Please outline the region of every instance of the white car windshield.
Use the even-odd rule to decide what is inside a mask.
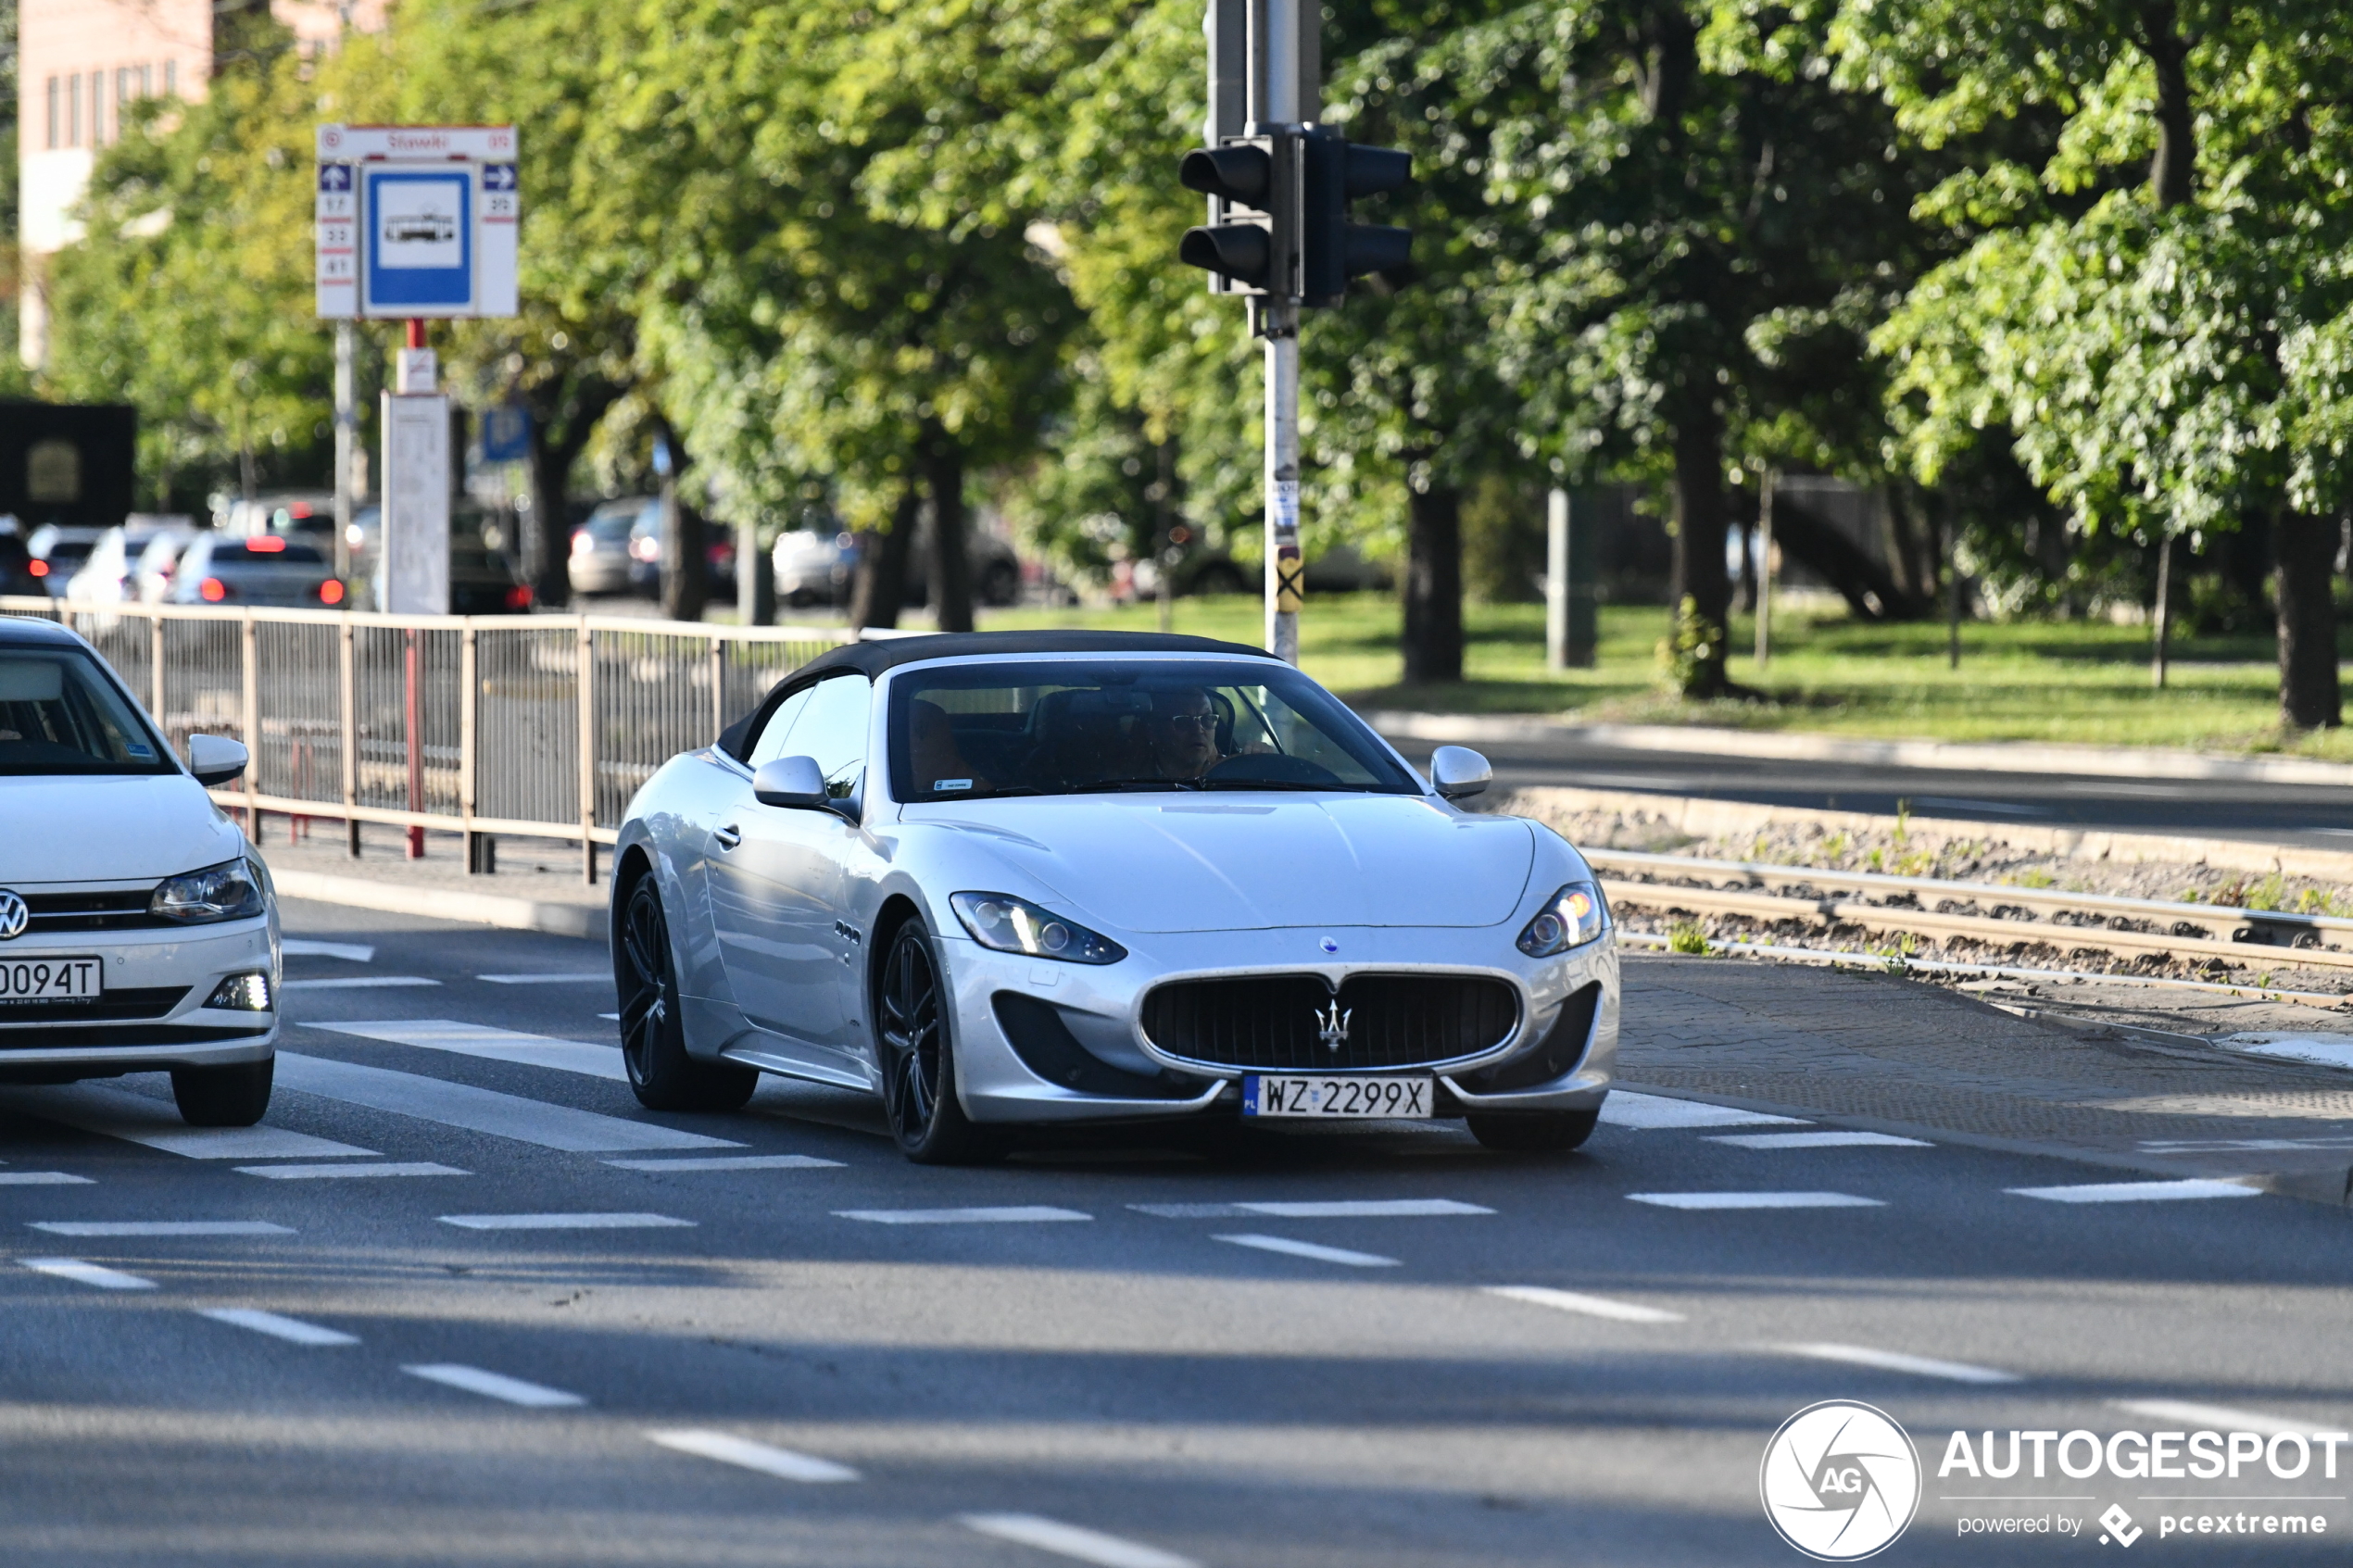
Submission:
[[[122,696],[85,655],[69,648],[0,647],[0,775],[162,773],[176,771],[155,736]]]
[[[1420,787],[1352,713],[1312,681],[1289,667],[1269,663],[1138,661],[989,663],[903,673],[893,683],[889,727],[892,793],[908,803],[1000,796],[1193,790],[1306,790],[1416,794]]]

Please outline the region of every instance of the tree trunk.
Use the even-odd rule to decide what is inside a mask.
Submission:
[[[1705,651],[1690,661],[1687,669],[1679,661],[1679,679],[1687,696],[1722,696],[1730,687],[1724,659],[1731,587],[1726,568],[1728,510],[1724,490],[1721,422],[1712,405],[1688,412],[1679,427],[1676,438],[1672,596],[1677,608],[1679,636],[1687,630],[1701,638]]]
[[[936,433],[926,448],[925,469],[933,508],[932,554],[928,573],[937,629],[945,633],[974,631],[974,601],[964,495],[964,459],[962,450],[942,433]]]
[[[2300,729],[2335,727],[2342,721],[2333,596],[2333,575],[2339,532],[2333,520],[2284,509],[2276,516],[2274,549],[2277,565],[2275,590],[2282,716],[2284,725]]]
[[[1452,485],[1435,485],[1428,489],[1409,491],[1409,529],[1403,589],[1403,680],[1408,684],[1453,683],[1462,680],[1464,646],[1462,613],[1460,491]]]
[[[916,529],[920,497],[917,485],[911,480],[902,490],[887,531],[862,530],[857,534],[858,546],[849,622],[853,633],[868,627],[896,628],[905,597],[907,567]]]
[[[662,538],[661,575],[661,603],[665,619],[693,622],[700,621],[709,598],[709,567],[704,521],[698,511],[680,499],[675,471],[662,485]]]
[[[2154,117],[2157,122],[2158,143],[2151,167],[2151,193],[2160,207],[2171,207],[2189,202],[2193,193],[2196,150],[2194,113],[2186,64],[2191,44],[2179,33],[2175,0],[2155,0],[2142,8],[2142,45],[2153,64],[2157,91]]]
[[[620,389],[598,377],[571,386],[560,395],[527,400],[531,419],[529,471],[531,505],[522,528],[522,550],[524,572],[537,605],[558,609],[569,604],[571,594],[568,571],[569,532],[565,512],[570,472],[607,411],[620,395]]]

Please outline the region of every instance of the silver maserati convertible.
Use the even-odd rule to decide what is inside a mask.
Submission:
[[[611,933],[624,1060],[636,1097],[655,1110],[730,1110],[747,1101],[761,1071],[877,1093],[905,1154],[925,1163],[984,1158],[1021,1124],[1161,1120],[1462,1118],[1482,1144],[1519,1151],[1573,1149],[1592,1130],[1614,1068],[1620,985],[1612,919],[1592,870],[1571,846],[1539,823],[1460,809],[1490,779],[1476,752],[1440,747],[1428,783],[1347,708],[1299,671],[1254,648],[1193,637],[1067,632],[915,636],[847,645],[801,666],[712,746],[672,759],[631,802],[613,859]]]

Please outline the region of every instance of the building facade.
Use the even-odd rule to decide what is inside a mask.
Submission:
[[[214,0],[20,0],[19,21],[19,347],[26,363],[38,368],[46,358],[48,339],[45,283],[47,258],[80,237],[73,216],[99,151],[120,136],[129,110],[143,99],[160,96],[202,99],[214,65]],[[272,13],[307,52],[330,48],[345,29],[381,26],[386,0],[272,0]]]

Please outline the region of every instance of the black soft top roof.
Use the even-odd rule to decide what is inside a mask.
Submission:
[[[0,645],[81,646],[81,639],[69,630],[57,623],[37,618],[9,614],[0,614]]]
[[[1188,654],[1274,659],[1266,650],[1250,646],[1189,635],[1088,630],[1042,630],[1020,632],[923,634],[875,639],[842,645],[795,669],[769,692],[756,709],[728,726],[719,738],[720,747],[741,760],[748,751],[747,741],[756,721],[794,690],[838,671],[854,671],[872,678],[899,666],[920,661],[994,655],[1098,653]]]

